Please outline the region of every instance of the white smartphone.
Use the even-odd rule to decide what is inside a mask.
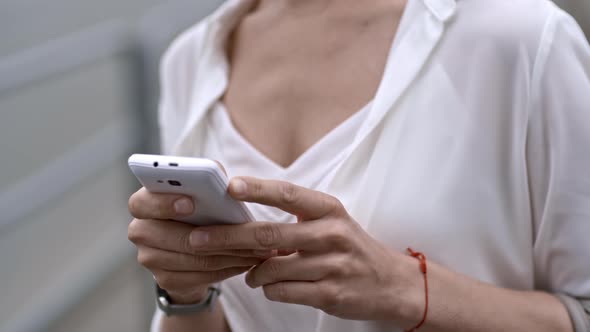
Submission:
[[[155,155],[133,154],[128,161],[129,167],[141,184],[149,191],[155,193],[161,193],[180,194],[192,197],[196,212],[190,216],[180,218],[176,220],[196,225],[237,224],[254,221],[252,216],[245,204],[230,197],[227,191],[229,181],[220,166],[214,161],[207,159]]]

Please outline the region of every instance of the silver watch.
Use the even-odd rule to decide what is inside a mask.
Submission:
[[[158,307],[168,316],[175,315],[186,315],[201,312],[207,310],[212,310],[216,299],[221,293],[219,289],[215,287],[209,287],[207,296],[200,302],[195,304],[172,304],[169,294],[156,283],[157,303]]]

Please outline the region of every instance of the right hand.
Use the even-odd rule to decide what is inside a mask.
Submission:
[[[189,242],[189,235],[196,226],[171,220],[177,217],[191,215],[195,208],[190,198],[179,195],[161,194],[154,194],[142,188],[129,198],[129,210],[135,219],[130,223],[128,230],[128,239],[138,247],[138,262],[152,272],[158,285],[169,293],[173,302],[179,304],[187,304],[200,302],[206,294],[209,285],[243,273],[273,255],[271,252],[257,252],[249,250],[230,250],[211,252],[199,252],[192,248]]]

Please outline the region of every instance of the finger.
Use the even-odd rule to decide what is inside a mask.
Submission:
[[[275,256],[288,256],[297,252],[297,250],[291,249],[278,249]]]
[[[317,282],[291,281],[281,282],[264,286],[263,290],[266,298],[271,301],[285,303],[305,305],[311,307],[320,308],[322,301],[318,295],[323,293]]]
[[[258,287],[285,281],[315,281],[320,280],[329,275],[337,273],[341,267],[337,265],[341,261],[328,256],[321,256],[317,255],[304,257],[298,252],[289,256],[276,257],[266,260],[249,271],[246,277],[246,283],[252,288]]]
[[[200,251],[193,255],[206,256],[231,256],[249,258],[253,258],[266,259],[280,255],[280,253],[276,250],[262,250],[235,249],[231,250],[206,251]]]
[[[192,198],[180,195],[152,193],[143,188],[142,188],[131,196],[128,203],[130,212],[136,219],[172,219],[176,217],[191,215],[194,210],[194,204]]]
[[[149,247],[179,253],[205,255],[203,256],[220,255],[246,257],[257,257],[266,258],[275,256],[277,252],[270,249],[256,250],[251,250],[239,248],[222,248],[218,250],[207,250],[209,251],[196,250],[191,245],[189,241],[190,234],[196,227],[184,223],[167,220],[151,220],[135,219],[130,224],[128,230],[128,236],[129,240],[139,246]]]
[[[138,262],[145,267],[151,270],[156,269],[181,272],[198,272],[217,271],[232,267],[250,267],[262,263],[264,258],[248,257],[224,256],[214,255],[216,256],[207,256],[191,255],[179,253],[158,249],[148,247],[140,246],[138,252]]]
[[[200,227],[193,230],[190,236],[190,243],[193,248],[194,252],[200,252],[234,249],[268,250],[277,248],[280,252],[284,249],[293,250],[294,248],[298,250],[318,250],[327,249],[330,243],[324,241],[324,235],[328,231],[320,223],[324,223],[324,220],[295,224],[287,224],[268,222],[255,222],[238,225],[227,225]]]
[[[184,290],[188,290],[200,287],[210,284],[219,282],[245,272],[250,268],[244,267],[234,267],[218,271],[206,272],[174,272],[162,270],[157,270],[153,272],[154,278],[159,286],[169,292],[176,292],[180,293]]]
[[[345,212],[340,202],[334,197],[327,194],[301,187],[287,182],[271,180],[263,180],[250,177],[238,177],[231,180],[228,189],[231,196],[242,201],[253,202],[275,207],[289,213],[297,216],[303,220],[311,220],[321,218],[329,214]]]
[[[296,250],[311,251],[345,251],[349,251],[357,233],[356,225],[340,221],[340,219],[322,219],[294,224],[288,224],[268,222],[255,222],[238,225],[232,225],[212,226],[195,228],[190,235],[190,243],[193,248],[194,252],[201,252],[234,249],[242,249],[263,250],[276,249],[280,252]]]

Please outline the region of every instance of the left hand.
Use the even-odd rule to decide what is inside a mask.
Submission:
[[[272,301],[305,305],[320,309],[327,313],[344,319],[365,320],[398,320],[408,316],[403,312],[405,300],[417,302],[416,294],[420,294],[422,279],[415,259],[392,250],[375,240],[360,227],[335,197],[288,183],[250,178],[233,178],[230,184],[229,194],[236,199],[275,207],[298,217],[298,224],[286,224],[267,222],[256,222],[233,226],[213,226],[196,228],[191,235],[191,243],[196,252],[235,249],[274,250],[288,253],[270,258],[247,272],[246,281],[251,288],[263,287],[265,296]]]

